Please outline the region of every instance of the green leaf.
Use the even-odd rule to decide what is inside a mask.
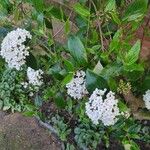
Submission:
[[[146,76],[140,87],[141,87],[140,90],[141,91],[144,93],[146,90],[150,89],[150,76]]]
[[[64,16],[62,17],[66,16],[63,14],[62,16],[62,11],[60,9],[56,7],[52,7],[47,13],[46,15],[47,17],[51,16],[60,20],[64,19],[61,17]]]
[[[129,51],[126,55],[125,58],[125,62],[124,60],[125,64],[126,65],[131,65],[137,61],[139,56],[141,45],[141,43],[139,39]]]
[[[108,85],[106,81],[103,77],[96,74],[92,71],[88,69],[86,72],[86,86],[88,91],[91,92],[92,92],[97,88],[101,89],[108,88]]]
[[[67,21],[65,23],[65,32],[67,35],[70,31],[70,22],[68,18]]]
[[[139,146],[133,141],[127,141],[127,140],[123,142],[124,148],[126,150],[140,150]]]
[[[122,20],[125,21],[131,21],[141,19],[144,15],[147,9],[148,1],[149,0],[136,0],[128,6],[125,12]]]
[[[32,0],[32,2],[37,11],[42,12],[44,8],[44,1],[42,0]]]
[[[127,106],[126,107],[126,103],[125,105],[122,101],[119,101],[118,104],[119,109],[121,112],[125,112],[129,110]]]
[[[128,79],[129,80],[135,81],[142,77],[142,76],[144,73],[144,66],[142,64],[138,64],[134,63],[130,65],[124,65],[123,68],[123,72],[122,72]]]
[[[103,67],[100,61],[99,60],[95,67],[93,71],[95,73],[99,75],[103,69]]]
[[[112,12],[111,14],[112,18],[116,24],[117,23],[119,26],[121,23],[121,21],[118,16],[116,12]]]
[[[74,67],[72,63],[69,61],[65,59],[64,60],[64,64],[68,72],[73,72],[74,71]]]
[[[120,46],[120,39],[122,34],[122,30],[120,28],[115,34],[113,37],[113,38],[109,46],[109,52],[114,52],[112,51],[118,50],[119,44]]]
[[[131,134],[138,134],[139,133],[141,129],[141,125],[135,124],[131,126],[128,128],[128,133]]]
[[[136,71],[143,72],[144,71],[144,67],[140,64],[133,63],[133,64],[125,66],[124,65],[124,70],[130,72]]]
[[[108,65],[102,70],[101,75],[107,80],[112,77],[112,78],[120,75],[121,72],[123,67],[122,66],[121,64],[114,63],[109,65]]]
[[[41,107],[43,102],[42,98],[37,94],[34,101],[36,107]]]
[[[69,51],[73,57],[77,62],[78,64],[83,65],[87,63],[87,56],[86,51],[80,39],[76,36],[73,36],[73,35],[69,37],[68,41],[68,45]]]
[[[90,16],[90,12],[87,8],[83,7],[80,3],[76,3],[73,7],[75,11],[75,12],[84,17],[86,17]]]
[[[63,80],[61,84],[63,86],[64,86],[71,81],[74,75],[74,73],[69,73]]]
[[[109,0],[106,6],[105,11],[105,12],[115,10],[116,8],[116,1],[114,0]]]
[[[33,69],[37,69],[38,68],[37,65],[37,61],[33,54],[29,52],[29,56],[26,57],[26,62],[27,66],[33,68]]]
[[[56,79],[61,80],[62,80],[63,76],[61,75],[62,67],[61,69],[61,64],[58,62],[50,68],[48,72],[49,74],[53,75]]]
[[[109,78],[108,83],[109,87],[111,91],[116,92],[117,91],[117,87],[118,87],[115,79],[111,78]]]
[[[128,78],[129,81],[135,81],[140,79],[143,75],[143,71],[123,71],[123,75],[127,77],[125,78]]]
[[[54,101],[56,105],[60,108],[65,108],[66,104],[66,103],[63,97],[62,92],[61,94],[60,92],[56,94]]]
[[[3,4],[0,4],[0,19],[4,19],[2,18],[5,17],[7,15],[7,11],[6,6],[3,6]]]
[[[35,111],[26,111],[28,112],[23,112],[23,115],[27,117],[31,117],[35,115]]]

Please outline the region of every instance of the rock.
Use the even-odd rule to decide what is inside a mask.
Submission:
[[[7,115],[2,112],[0,112],[0,150],[61,150],[61,144],[59,140],[57,140],[55,136],[49,133],[49,132],[39,125],[37,120],[33,117],[26,117],[18,113],[11,114]]]

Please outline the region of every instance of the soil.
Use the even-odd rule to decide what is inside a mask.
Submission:
[[[39,125],[37,120],[33,117],[26,117],[18,113],[10,114],[9,115],[5,114],[2,112],[0,112],[0,150],[61,150],[61,144],[59,140],[55,138],[55,137],[46,130]]]

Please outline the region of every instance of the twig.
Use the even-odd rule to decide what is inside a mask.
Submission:
[[[104,47],[103,38],[102,33],[101,24],[99,20],[100,20],[100,18],[97,13],[98,11],[93,1],[94,0],[90,0],[90,1],[92,4],[96,13],[96,15],[98,18],[98,25],[100,34],[100,38],[102,51],[104,51],[105,48]]]

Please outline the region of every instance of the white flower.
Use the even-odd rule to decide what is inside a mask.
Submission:
[[[26,62],[26,56],[30,55],[29,54],[28,50],[29,48],[24,45],[24,43],[27,39],[31,39],[32,37],[30,33],[24,29],[22,29],[18,28],[18,29],[12,31],[8,33],[4,39],[3,40],[1,45],[1,49],[0,54],[5,60],[8,64],[8,67],[11,68],[17,68],[15,69],[20,70],[22,65],[24,65]]]
[[[31,69],[33,68],[28,67],[27,71],[27,75],[29,83],[30,84],[34,85],[32,86],[37,86],[38,87],[42,85],[43,83],[43,77],[42,79],[43,71],[41,69],[37,70]]]
[[[143,94],[143,99],[145,103],[146,108],[150,110],[150,90],[147,90],[145,94],[144,96]]]
[[[21,85],[24,86],[22,87],[26,89],[28,87],[28,83],[26,82],[21,82]]]
[[[30,92],[29,95],[31,97],[35,94],[32,92]]]
[[[114,93],[110,91],[109,93],[105,94],[107,90],[106,89],[102,90],[96,89],[95,90],[89,99],[89,101],[85,104],[86,109],[86,113],[90,119],[91,119],[93,123],[97,125],[100,119],[102,121],[105,126],[115,125],[114,124],[116,123],[117,119],[116,117],[120,114],[119,111],[119,109],[117,105],[119,100],[115,99]]]
[[[82,71],[77,71],[73,79],[66,85],[67,89],[67,91],[68,95],[69,95],[75,99],[82,99],[88,92],[86,88],[85,81],[85,74],[86,76],[85,72],[81,70]]]

